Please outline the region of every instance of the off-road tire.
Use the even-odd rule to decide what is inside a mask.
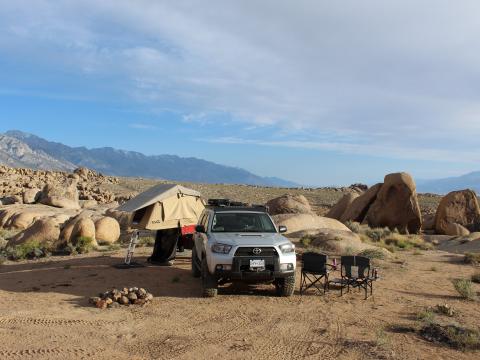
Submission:
[[[202,287],[203,297],[214,297],[217,295],[218,291],[218,282],[216,278],[209,273],[206,258],[202,258],[202,266],[201,270],[202,272]]]
[[[283,297],[288,297],[293,295],[294,294],[295,286],[295,275],[293,275],[283,278],[279,278],[275,280],[276,291],[277,295]]]
[[[197,266],[198,259],[195,246],[192,248],[191,263],[191,271],[192,275],[194,278],[198,278],[201,277],[201,269]]]

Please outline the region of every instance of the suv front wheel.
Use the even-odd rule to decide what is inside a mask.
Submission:
[[[287,297],[292,296],[294,292],[295,288],[295,275],[293,275],[283,278],[277,278],[275,281],[276,292],[278,296]]]
[[[206,259],[205,256],[202,260],[201,267],[202,283],[203,297],[214,297],[217,295],[218,289],[218,283],[216,278],[209,273]]]

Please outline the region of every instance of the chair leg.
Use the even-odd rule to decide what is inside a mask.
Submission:
[[[301,272],[301,277],[300,281],[301,279],[300,286],[300,295],[303,295],[304,287],[304,274],[305,273]]]
[[[324,287],[324,295],[329,288],[328,274],[328,272],[325,276],[324,282],[325,280]]]

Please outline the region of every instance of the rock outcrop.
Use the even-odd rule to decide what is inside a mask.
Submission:
[[[350,192],[346,194],[330,209],[330,210],[325,216],[333,219],[340,220],[347,209],[348,208],[349,208],[352,203],[359,195],[357,192]]]
[[[361,195],[354,199],[350,205],[345,211],[339,220],[343,222],[352,221],[362,223],[371,205],[376,199],[378,193],[382,186],[382,182],[371,187]]]
[[[415,183],[412,177],[406,173],[393,173],[385,176],[384,182],[377,194],[376,198],[372,205],[370,206],[366,215],[365,220],[371,228],[380,227],[387,227],[391,229],[397,229],[402,233],[417,233],[421,230],[422,218],[417,197]]]
[[[266,205],[267,205],[269,209],[269,213],[272,215],[285,214],[309,214],[313,213],[310,205],[307,199],[302,195],[296,195],[286,194],[282,196],[268,201]]]
[[[468,232],[473,231],[477,231],[480,226],[480,210],[475,191],[469,190],[453,191],[443,197],[437,209],[435,217],[435,229],[437,233],[455,236],[460,235],[464,236]]]
[[[292,236],[302,236],[301,232],[309,231],[313,230],[326,228],[327,229],[337,230],[350,231],[345,225],[338,221],[334,219],[323,217],[313,214],[281,214],[273,216],[274,221],[278,225],[282,225],[286,226],[288,230],[286,233]]]
[[[9,240],[8,246],[13,246],[23,244],[31,241],[35,241],[49,249],[55,249],[60,234],[60,230],[58,225],[53,219],[47,218],[43,218],[36,221],[29,227],[16,235]]]

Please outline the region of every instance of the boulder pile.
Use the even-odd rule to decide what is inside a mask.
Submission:
[[[121,306],[122,305],[126,306],[131,305],[138,305],[142,306],[147,304],[153,299],[153,295],[143,288],[134,287],[130,288],[124,288],[121,290],[114,288],[112,290],[100,293],[98,297],[91,297],[89,300],[90,303],[100,309],[112,308]]]

